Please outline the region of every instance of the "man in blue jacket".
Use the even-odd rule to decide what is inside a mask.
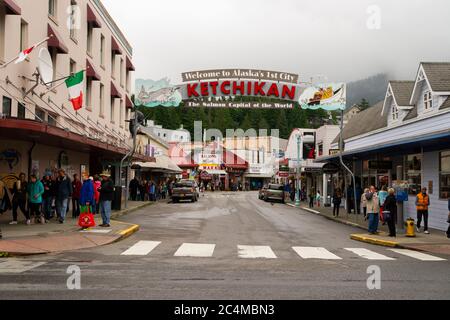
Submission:
[[[69,199],[72,194],[72,186],[70,178],[65,174],[65,169],[60,169],[58,172],[58,177],[56,182],[57,186],[56,188],[57,192],[56,197],[56,208],[60,224],[64,223],[67,211]]]

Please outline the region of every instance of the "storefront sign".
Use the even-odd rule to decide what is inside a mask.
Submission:
[[[346,85],[343,83],[328,83],[326,84],[318,85],[318,86],[305,89],[300,97],[299,102],[303,110],[304,109],[311,109],[313,110],[322,109],[330,111],[335,110],[345,110],[346,106]]]
[[[299,77],[297,74],[294,74],[283,72],[260,70],[248,69],[222,69],[220,70],[209,70],[188,72],[182,73],[182,81],[185,82],[219,79],[251,79],[260,80],[277,81],[297,84]]]
[[[330,148],[329,153],[330,156],[337,155],[340,153],[340,149],[331,149]]]
[[[289,177],[289,172],[285,172],[280,171],[277,175],[281,178],[285,178]]]
[[[307,173],[322,173],[322,168],[316,167],[305,167],[304,170]]]
[[[393,164],[393,162],[391,161],[369,161],[369,169],[372,170],[392,170]]]
[[[338,167],[340,166],[334,163],[327,163],[323,166],[322,170],[324,174],[328,174],[330,175],[338,173],[340,168]]]

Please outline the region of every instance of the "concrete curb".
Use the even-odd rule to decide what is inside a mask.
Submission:
[[[133,224],[128,228],[123,230],[117,233],[119,236],[119,238],[115,241],[113,242],[117,242],[122,240],[130,236],[135,233],[140,229],[140,225],[134,224]]]
[[[369,236],[360,235],[356,234],[352,234],[351,236],[350,234],[350,239],[366,243],[382,246],[394,248],[406,248],[399,244],[399,242],[373,238]]]

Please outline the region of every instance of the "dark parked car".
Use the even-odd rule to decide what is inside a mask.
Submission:
[[[198,201],[199,197],[199,189],[195,181],[189,180],[182,180],[176,183],[175,183],[172,194],[172,199],[173,203],[176,203],[180,201],[180,200],[184,200],[188,199],[194,202]]]
[[[263,198],[266,201],[273,200],[277,200],[283,203],[284,203],[285,199],[284,192],[284,186],[279,184],[269,184]]]

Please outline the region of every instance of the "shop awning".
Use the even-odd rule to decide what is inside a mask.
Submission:
[[[63,42],[61,37],[49,23],[48,25],[48,29],[47,36],[51,38],[47,41],[49,49],[51,47],[52,47],[56,48],[58,53],[65,54],[69,53],[68,52],[68,48]]]
[[[116,98],[122,98],[122,94],[118,91],[116,86],[115,86],[113,82],[111,82],[111,97]]]
[[[128,56],[126,58],[126,67],[128,71],[135,71],[135,68],[132,62]]]
[[[5,6],[6,12],[6,14],[11,15],[21,15],[21,8],[12,0],[4,0],[3,2]]]
[[[97,81],[101,81],[101,77],[100,76],[92,65],[92,63],[88,60],[90,59],[86,59],[86,67],[87,71],[86,72],[87,77],[93,78],[92,79]]]
[[[134,104],[133,103],[129,97],[130,96],[126,95],[126,108],[132,109],[134,108]]]
[[[223,170],[207,170],[203,171],[206,172],[211,175],[227,175],[227,172]]]
[[[102,25],[99,18],[97,18],[96,13],[95,15],[94,11],[88,3],[87,6],[87,21],[93,24],[91,25],[95,28],[101,28],[102,26]]]
[[[156,162],[137,162],[132,165],[132,169],[139,170],[147,169],[153,172],[170,173],[179,174],[177,173],[182,173],[183,170],[178,167],[177,165],[172,162],[168,156],[162,155],[164,156],[160,156],[156,157]]]
[[[111,37],[111,48],[112,52],[120,55],[122,54],[122,51],[119,45],[114,37]]]
[[[271,178],[275,176],[275,174],[247,174],[246,173],[245,178],[260,178],[264,179]]]

